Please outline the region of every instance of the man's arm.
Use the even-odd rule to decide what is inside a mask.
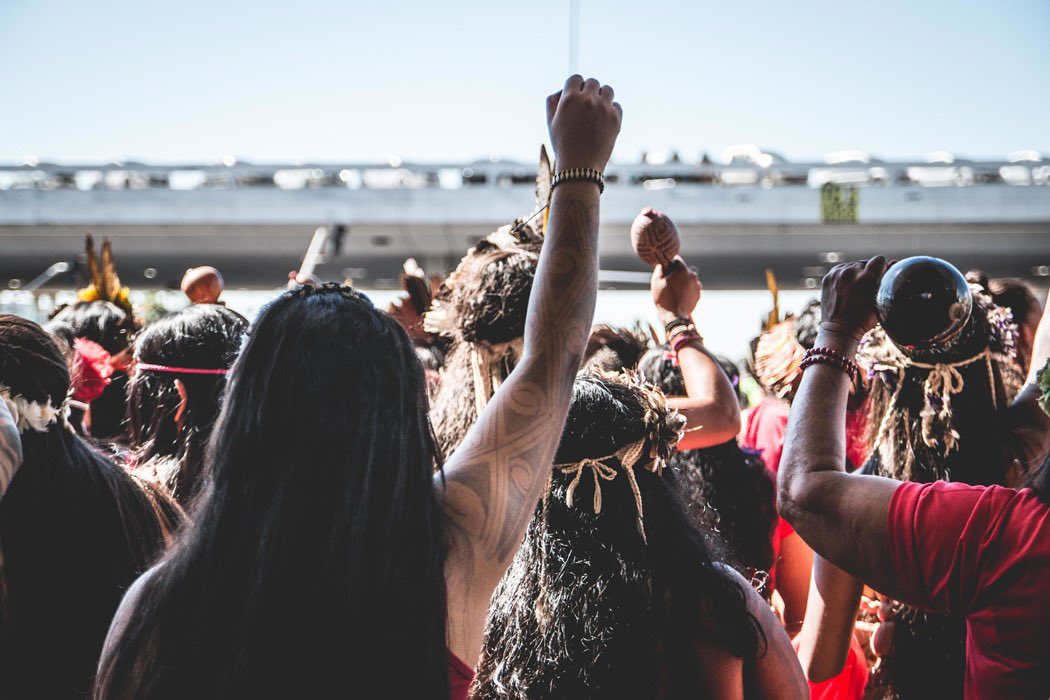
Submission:
[[[678,360],[688,396],[668,398],[668,405],[677,410],[687,419],[686,432],[678,446],[679,450],[697,449],[725,443],[739,433],[741,425],[740,407],[731,383],[719,364],[698,339],[684,345],[678,352]],[[676,318],[691,318],[700,297],[702,288],[698,277],[679,256],[671,265],[655,268],[651,282],[651,293],[661,322],[665,325]]]
[[[818,363],[805,371],[793,404],[778,479],[778,510],[818,555],[884,593],[893,595],[897,590],[888,544],[888,509],[898,482],[880,477],[846,474],[842,468],[846,461],[845,417],[850,385],[849,375],[839,369]],[[825,277],[822,298],[822,325],[814,346],[832,349],[854,358],[859,340],[874,324],[874,295],[887,263],[881,256],[866,262],[838,266]]]
[[[592,182],[569,182],[555,187],[546,238],[538,265],[527,316],[522,360],[494,396],[445,467],[446,480],[442,495],[448,519],[450,550],[447,566],[449,647],[468,662],[479,654],[490,595],[513,558],[547,482],[570,403],[574,379],[589,336],[597,290],[599,187]],[[604,170],[620,127],[621,111],[610,87],[573,75],[562,91],[548,98],[548,122],[559,169],[578,168]]]
[[[18,430],[13,417],[5,401],[0,398],[0,499],[4,495],[23,459],[22,447]]]

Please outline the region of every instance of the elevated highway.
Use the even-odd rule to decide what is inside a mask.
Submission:
[[[525,164],[488,163],[421,166],[244,166],[161,168],[157,166],[0,166],[0,288],[26,282],[58,260],[75,260],[82,250],[84,232],[112,238],[123,276],[136,288],[175,286],[187,266],[209,263],[222,269],[231,287],[274,287],[298,264],[317,226],[342,227],[343,233],[318,271],[325,279],[353,278],[357,284],[381,288],[393,284],[403,259],[414,256],[428,271],[447,271],[469,245],[492,230],[532,211],[531,168]],[[1050,190],[1036,165],[1021,177],[1012,163],[939,164],[900,163],[879,165],[789,164],[776,168],[670,165],[613,166],[602,204],[601,252],[603,269],[644,271],[630,250],[627,227],[643,206],[652,206],[670,214],[681,229],[684,253],[701,268],[706,286],[741,289],[764,286],[763,268],[772,267],[787,287],[811,286],[835,261],[883,253],[897,257],[923,253],[945,256],[961,267],[980,266],[993,275],[1018,276],[1046,285],[1050,270]],[[201,172],[195,185],[176,187],[177,172]]]

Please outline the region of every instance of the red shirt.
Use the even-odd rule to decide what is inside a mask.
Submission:
[[[759,451],[766,467],[775,480],[784,446],[786,431],[791,406],[784,399],[767,398],[752,408],[748,413],[740,440],[741,446]],[[771,586],[776,587],[776,563],[780,556],[781,542],[795,532],[792,527],[784,518],[779,518],[773,533],[774,564],[769,573]]]
[[[863,649],[855,636],[851,636],[850,647],[843,669],[838,675],[818,683],[808,681],[811,700],[859,700],[863,697],[869,674],[867,663]],[[797,638],[792,642],[797,653],[799,645]]]
[[[450,700],[467,700],[470,686],[474,677],[474,670],[450,651],[448,652],[449,670],[449,696]]]
[[[1044,700],[1050,696],[1050,507],[1040,501],[1031,490],[971,486],[957,483],[935,482],[926,484],[904,483],[897,488],[889,506],[888,525],[890,555],[906,601],[932,611],[965,613],[967,620],[965,698],[1030,698]]]

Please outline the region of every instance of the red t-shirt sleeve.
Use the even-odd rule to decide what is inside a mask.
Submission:
[[[991,556],[995,559],[994,569],[1000,570],[1005,563],[997,541],[1005,510],[1016,491],[999,487],[984,487],[938,481],[930,483],[903,483],[896,490],[891,500],[888,517],[888,534],[891,557],[905,601],[929,610],[967,612],[990,572],[984,570]]]

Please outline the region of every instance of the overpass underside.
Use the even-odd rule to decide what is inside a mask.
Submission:
[[[341,244],[317,270],[326,281],[352,278],[357,285],[372,287],[394,286],[403,261],[412,256],[429,272],[447,273],[468,247],[496,228],[532,211],[532,187],[524,185],[509,187],[487,186],[454,190],[427,189],[357,190],[326,188],[283,191],[273,189],[97,191],[0,191],[0,289],[29,282],[54,262],[82,259],[84,233],[111,237],[122,277],[134,288],[176,287],[186,267],[209,263],[221,269],[230,288],[270,288],[282,285],[289,271],[298,268],[317,226],[345,226]],[[613,184],[602,198],[601,259],[605,270],[645,272],[629,247],[629,224],[643,206],[653,206],[671,215],[683,235],[683,254],[700,269],[707,287],[742,289],[764,287],[764,268],[772,268],[785,288],[812,286],[834,262],[883,254],[897,258],[918,254],[941,255],[961,268],[980,267],[991,275],[1021,277],[1044,286],[1050,279],[1050,187],[995,185],[934,188],[891,186],[851,189],[837,201],[850,207],[828,209],[827,193],[807,186],[745,187],[681,186],[660,190]],[[55,279],[55,286],[69,287],[77,282],[67,276]],[[621,281],[606,286],[625,288],[638,285]]]
[[[1021,277],[1045,285],[1037,269],[1050,263],[1050,224],[969,224],[798,225],[729,224],[680,226],[685,257],[700,270],[708,288],[747,289],[765,286],[764,270],[771,267],[786,288],[810,285],[836,262],[882,254],[898,258],[931,253],[948,259],[961,268],[980,267],[993,276]],[[310,225],[280,224],[178,225],[0,226],[0,283],[11,279],[30,280],[56,261],[82,258],[84,233],[111,238],[122,277],[135,288],[176,288],[185,268],[209,263],[221,269],[231,288],[268,288],[281,285],[288,272],[298,268],[316,227]],[[495,228],[495,224],[457,226],[362,224],[348,227],[340,249],[317,268],[317,275],[326,280],[352,278],[357,285],[379,288],[395,286],[403,261],[412,256],[429,272],[446,273],[470,245]],[[604,270],[645,272],[646,268],[633,255],[624,226],[605,226],[600,233],[601,264]],[[611,288],[629,288],[638,285],[627,280],[604,283]],[[69,286],[74,280],[58,278],[56,286]]]

